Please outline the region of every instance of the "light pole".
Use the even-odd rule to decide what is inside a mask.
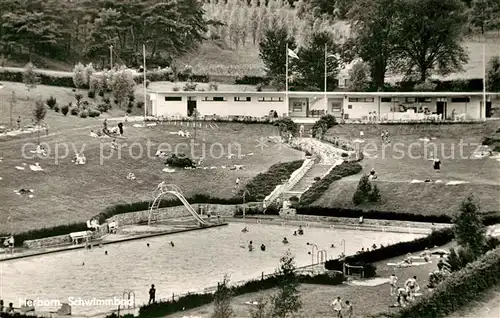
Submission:
[[[245,204],[246,202],[246,194],[250,195],[250,194],[248,190],[244,190],[243,195],[242,193],[243,205],[243,217],[245,220],[246,208]]]
[[[316,251],[319,251],[319,249],[317,245],[313,243],[307,242],[306,244],[309,246],[311,246],[311,251],[310,253],[312,258],[312,262],[311,264],[313,267],[314,263],[314,249],[316,249]]]
[[[113,68],[113,45],[111,45],[109,46],[110,52],[110,70],[114,69]]]

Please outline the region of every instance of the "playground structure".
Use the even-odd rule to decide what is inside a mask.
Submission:
[[[197,222],[198,222],[199,226],[208,226],[209,224],[205,221],[201,217],[188,202],[182,193],[181,189],[175,185],[171,184],[165,184],[165,182],[161,182],[153,193],[154,200],[150,203],[149,210],[148,225],[158,221],[158,211],[161,201],[162,197],[166,195],[172,195],[179,199],[186,208]]]
[[[364,267],[362,266],[355,266],[344,263],[343,266],[343,272],[344,276],[348,277],[349,276],[359,276],[361,279],[364,278]],[[359,270],[359,272],[357,273],[353,273],[353,270]]]

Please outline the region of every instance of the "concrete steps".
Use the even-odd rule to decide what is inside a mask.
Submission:
[[[312,185],[315,181],[313,180],[317,177],[321,177],[320,178],[332,167],[331,165],[317,164],[316,163],[304,176],[290,191],[291,192],[300,192],[302,193],[307,190],[308,187]]]

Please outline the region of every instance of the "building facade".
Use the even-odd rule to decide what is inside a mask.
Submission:
[[[286,116],[294,118],[319,117],[326,114],[330,114],[340,119],[349,120],[359,120],[374,119],[384,121],[406,121],[432,119],[443,120],[483,120],[491,116],[492,98],[499,93],[487,93],[487,103],[483,105],[483,93],[442,92],[375,92],[371,93],[337,92],[326,93],[314,92],[200,92],[150,92],[151,103],[148,110],[148,115],[176,119],[191,117],[195,115],[200,118],[216,116],[220,118],[227,118],[247,116],[260,118],[275,112],[281,117]]]

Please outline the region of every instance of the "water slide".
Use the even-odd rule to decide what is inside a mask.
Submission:
[[[205,225],[210,225],[205,221],[201,218],[201,217],[194,209],[185,198],[182,194],[176,191],[172,191],[168,190],[167,191],[163,191],[161,194],[156,197],[150,209],[150,215],[152,214],[153,210],[153,209],[158,208],[158,207],[160,203],[160,198],[161,198],[163,194],[171,194],[177,197],[191,214],[200,224]]]

